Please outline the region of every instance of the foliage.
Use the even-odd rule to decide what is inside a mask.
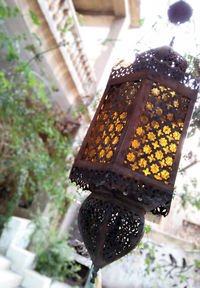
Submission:
[[[191,121],[190,128],[188,135],[188,137],[190,137],[194,135],[196,131],[200,129],[200,105],[199,98],[200,100],[200,95],[198,95],[198,98],[195,106],[194,109]],[[198,57],[195,57],[189,54],[185,54],[184,56],[188,63],[188,70],[199,82],[200,76],[200,59],[199,61]]]
[[[69,111],[71,115],[75,118],[81,117],[81,115],[85,115],[88,116],[88,111],[85,105],[83,104],[82,104],[78,106],[74,109],[70,111],[69,109]]]
[[[43,83],[43,77],[33,70],[31,66],[32,61],[46,52],[36,53],[32,53],[39,48],[34,43],[30,42],[25,34],[18,34],[10,36],[2,26],[0,34],[0,51],[3,61],[2,69],[0,71],[0,132],[1,136],[0,145],[0,193],[1,203],[6,207],[0,208],[0,222],[1,228],[13,213],[18,204],[28,205],[37,198],[40,192],[46,193],[52,204],[52,209],[56,207],[58,214],[62,214],[69,202],[66,192],[69,180],[66,179],[66,156],[72,152],[71,147],[71,138],[69,133],[63,133],[63,130],[59,128],[64,121],[65,117],[60,108],[50,102],[50,94],[54,93],[51,87],[46,87]],[[19,13],[18,8],[11,9],[1,0],[0,3],[0,16],[2,21],[6,21],[12,17],[16,17]],[[39,25],[39,21],[35,12],[29,11],[34,24]],[[25,48],[31,60],[24,61],[21,56]],[[32,39],[37,39],[37,43],[42,43],[36,35],[32,35]]]
[[[55,229],[56,228],[52,226],[51,219],[48,218],[43,215],[39,209],[37,209],[36,214],[35,212],[32,216],[31,226],[32,225],[34,226],[34,230],[31,236],[30,237],[29,250],[30,250],[36,254],[39,254],[47,247],[49,239],[51,238],[50,235],[55,232],[53,232]]]
[[[73,257],[74,249],[67,244],[68,234],[63,237],[58,237],[58,231],[56,227],[56,221],[45,217],[39,211],[34,215],[32,223],[35,227],[34,232],[31,237],[31,250],[36,253],[37,256],[35,260],[35,270],[40,273],[52,278],[55,280],[62,280],[66,277],[78,279],[78,271],[80,270],[80,266],[73,261]]]
[[[194,111],[192,117],[190,128],[190,130],[188,136],[189,137],[193,136],[197,130],[200,130],[200,105],[196,105],[194,109]]]
[[[179,193],[179,198],[180,196],[182,206],[185,208],[188,203],[196,207],[199,211],[200,209],[200,197],[199,188],[198,179],[194,178],[188,178],[188,182],[186,182],[183,184],[183,188],[181,193]]]
[[[69,181],[66,176],[66,170],[69,163],[65,160],[67,155],[72,154],[70,133],[66,131],[65,122],[65,115],[54,103],[50,102],[51,95],[54,91],[54,86],[46,87],[43,83],[43,76],[32,69],[31,64],[33,60],[42,60],[42,55],[48,51],[44,51],[40,52],[41,42],[37,35],[32,34],[32,41],[28,40],[27,35],[23,34],[10,36],[3,28],[0,33],[0,52],[4,60],[3,65],[5,68],[0,70],[0,131],[1,135],[0,148],[0,195],[2,207],[0,205],[0,229],[8,221],[18,205],[28,206],[33,201],[39,205],[39,194],[46,193],[51,204],[50,211],[50,215],[48,219],[43,216],[38,208],[36,212],[32,214],[32,223],[35,227],[34,231],[31,237],[30,249],[37,254],[35,265],[35,269],[39,272],[55,279],[62,280],[66,277],[77,278],[78,276],[79,267],[72,259],[73,248],[69,247],[67,243],[67,236],[58,239],[58,218],[62,216],[70,202],[69,195],[66,195],[66,189],[69,185]],[[17,8],[11,9],[1,0],[0,3],[0,16],[2,21],[5,21],[12,17],[16,17],[20,12]],[[30,17],[35,25],[40,25],[39,19],[33,11],[29,11]],[[21,56],[25,49],[28,54],[29,60],[24,61]],[[58,45],[47,50],[55,49],[66,43],[61,43]]]
[[[196,259],[194,261],[195,268],[200,268],[200,261]]]
[[[37,16],[33,11],[29,10],[30,16],[34,24],[39,26],[40,24],[39,20]]]
[[[37,255],[35,263],[35,270],[40,273],[50,277],[55,280],[64,280],[65,277],[78,279],[79,277],[77,273],[80,269],[80,265],[76,264],[72,257],[72,253],[74,252],[72,247],[70,247],[67,243],[67,238],[66,236],[59,239],[56,234],[55,232],[54,235],[52,235],[50,240],[48,240],[48,245],[41,253]]]
[[[16,6],[12,11],[11,9],[8,5],[7,6],[4,0],[0,0],[0,18],[2,19],[14,17],[17,17],[19,13],[19,10]]]
[[[153,279],[151,277],[157,278],[157,285],[159,285],[155,287],[162,287],[158,283],[162,284],[164,282],[168,281],[170,287],[189,287],[189,282],[193,279],[194,275],[198,275],[200,266],[200,261],[196,259],[192,260],[187,259],[184,257],[177,257],[172,253],[176,251],[172,249],[170,254],[167,248],[166,251],[159,250],[161,246],[149,241],[143,243],[138,248],[140,255],[144,254],[144,266],[145,268],[144,277],[149,277],[149,279]],[[151,276],[153,272],[154,276]],[[198,257],[198,254],[195,255]]]

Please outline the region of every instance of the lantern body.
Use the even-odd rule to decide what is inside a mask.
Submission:
[[[137,210],[138,220],[143,228],[143,214],[147,211],[166,216],[169,212],[183,141],[185,137],[196,98],[198,85],[191,75],[185,73],[187,62],[170,48],[166,47],[151,50],[139,55],[134,63],[127,67],[115,67],[112,71],[105,91],[71,171],[70,178],[84,189],[92,191],[92,197],[99,197],[109,198],[109,203],[116,200],[121,202],[130,202],[126,207],[130,212],[132,207]],[[141,237],[130,240],[130,250],[135,247]],[[80,220],[80,229],[83,235],[87,225]],[[98,267],[102,267],[111,261],[101,261],[105,264],[96,263]],[[93,263],[97,257],[96,252],[89,251],[93,256]],[[93,245],[89,243],[85,246],[89,249]]]

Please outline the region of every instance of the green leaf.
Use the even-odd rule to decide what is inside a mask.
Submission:
[[[10,18],[11,18],[12,14],[11,13],[11,9],[8,5],[6,8],[7,12],[7,17]]]
[[[150,259],[149,258],[145,258],[145,263],[146,265],[150,265]]]
[[[10,84],[9,81],[5,78],[5,74],[1,71],[0,72],[0,81],[1,87],[8,88],[12,87],[11,86],[11,82]]]
[[[35,50],[35,46],[32,44],[28,45],[27,45],[23,48],[26,50],[34,52]]]
[[[31,87],[35,86],[36,82],[36,80],[33,74],[31,73],[29,73],[29,84]]]
[[[4,56],[7,56],[5,57],[8,62],[10,62],[14,60],[18,60],[19,59],[19,55],[14,51],[14,47],[12,46],[10,46],[9,49],[8,53]]]
[[[32,33],[33,37],[37,40],[40,46],[42,45],[41,39],[38,37],[36,33]]]
[[[71,17],[67,19],[67,23],[68,25],[72,24],[73,20],[73,17]]]
[[[180,281],[181,283],[187,279],[187,276],[182,274],[180,276],[179,274]]]
[[[19,13],[19,10],[16,6],[13,11],[13,16],[16,17],[17,17]]]
[[[139,18],[139,22],[138,20],[139,23],[140,28],[144,23],[144,18],[140,19]]]
[[[6,14],[5,7],[1,6],[0,7],[0,17],[3,19],[5,19]]]
[[[145,232],[146,234],[150,233],[151,229],[150,225],[146,225],[145,228]]]
[[[63,28],[58,31],[61,31],[63,33],[67,32],[67,29],[65,28]]]
[[[29,13],[32,20],[34,24],[40,26],[40,23],[37,15],[31,10],[29,10]]]
[[[194,201],[193,200],[192,205],[196,206],[197,209],[200,210],[200,199],[198,199]]]
[[[158,263],[156,266],[156,267],[158,271],[161,271],[161,267]]]
[[[84,23],[82,19],[83,19],[83,15],[77,12],[76,13],[77,17],[80,25],[83,26],[84,26]]]
[[[200,261],[196,259],[194,261],[195,268],[200,268]]]
[[[192,186],[195,188],[197,188],[198,182],[199,181],[195,178],[191,179]]]

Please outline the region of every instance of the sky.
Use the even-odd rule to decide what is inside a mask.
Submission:
[[[200,1],[196,0],[189,0],[185,1],[193,8],[193,14],[189,23],[182,24],[178,26],[173,24],[169,23],[167,14],[168,6],[177,1],[171,0],[141,0],[140,17],[143,21],[143,25],[139,28],[128,29],[125,34],[116,41],[112,41],[114,46],[113,64],[119,60],[124,59],[128,62],[134,62],[134,55],[137,50],[142,51],[169,44],[173,36],[176,36],[173,49],[184,56],[185,53],[191,54],[195,56],[200,52]],[[99,27],[86,27],[82,26],[82,34],[89,57],[93,64],[104,48],[101,44],[103,43],[106,38],[110,28],[105,26]],[[155,24],[155,27],[151,27]]]
[[[200,52],[200,1],[192,0],[184,1],[189,3],[193,9],[193,14],[189,22],[178,26],[173,24],[168,21],[167,11],[170,4],[172,4],[177,1],[161,0],[141,0],[141,12],[140,17],[143,21],[143,24],[140,28],[136,29],[133,28],[128,30],[121,42],[121,48],[119,45],[116,55],[121,59],[125,54],[129,61],[133,58],[133,49],[137,49],[143,51],[153,48],[158,47],[169,44],[173,36],[175,36],[175,39],[173,48],[179,53],[184,56],[185,53],[191,54],[195,56]],[[141,39],[140,43],[137,42]],[[152,29],[152,27],[155,23],[155,25]]]

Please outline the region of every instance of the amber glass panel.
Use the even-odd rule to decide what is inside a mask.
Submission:
[[[134,102],[136,93],[140,86],[140,81],[135,82],[127,82],[120,85],[114,86],[111,87],[106,96],[103,105],[102,105],[96,122],[89,137],[82,159],[94,162],[107,163],[111,162],[125,126],[127,121],[127,117],[129,106]]]
[[[179,95],[170,89],[162,86],[158,83],[154,83],[146,103],[143,114],[141,115],[140,120],[132,139],[128,152],[124,161],[124,165],[129,168],[142,174],[163,182],[169,184],[172,173],[174,161],[184,124],[184,121],[187,113],[190,100],[186,97]]]

